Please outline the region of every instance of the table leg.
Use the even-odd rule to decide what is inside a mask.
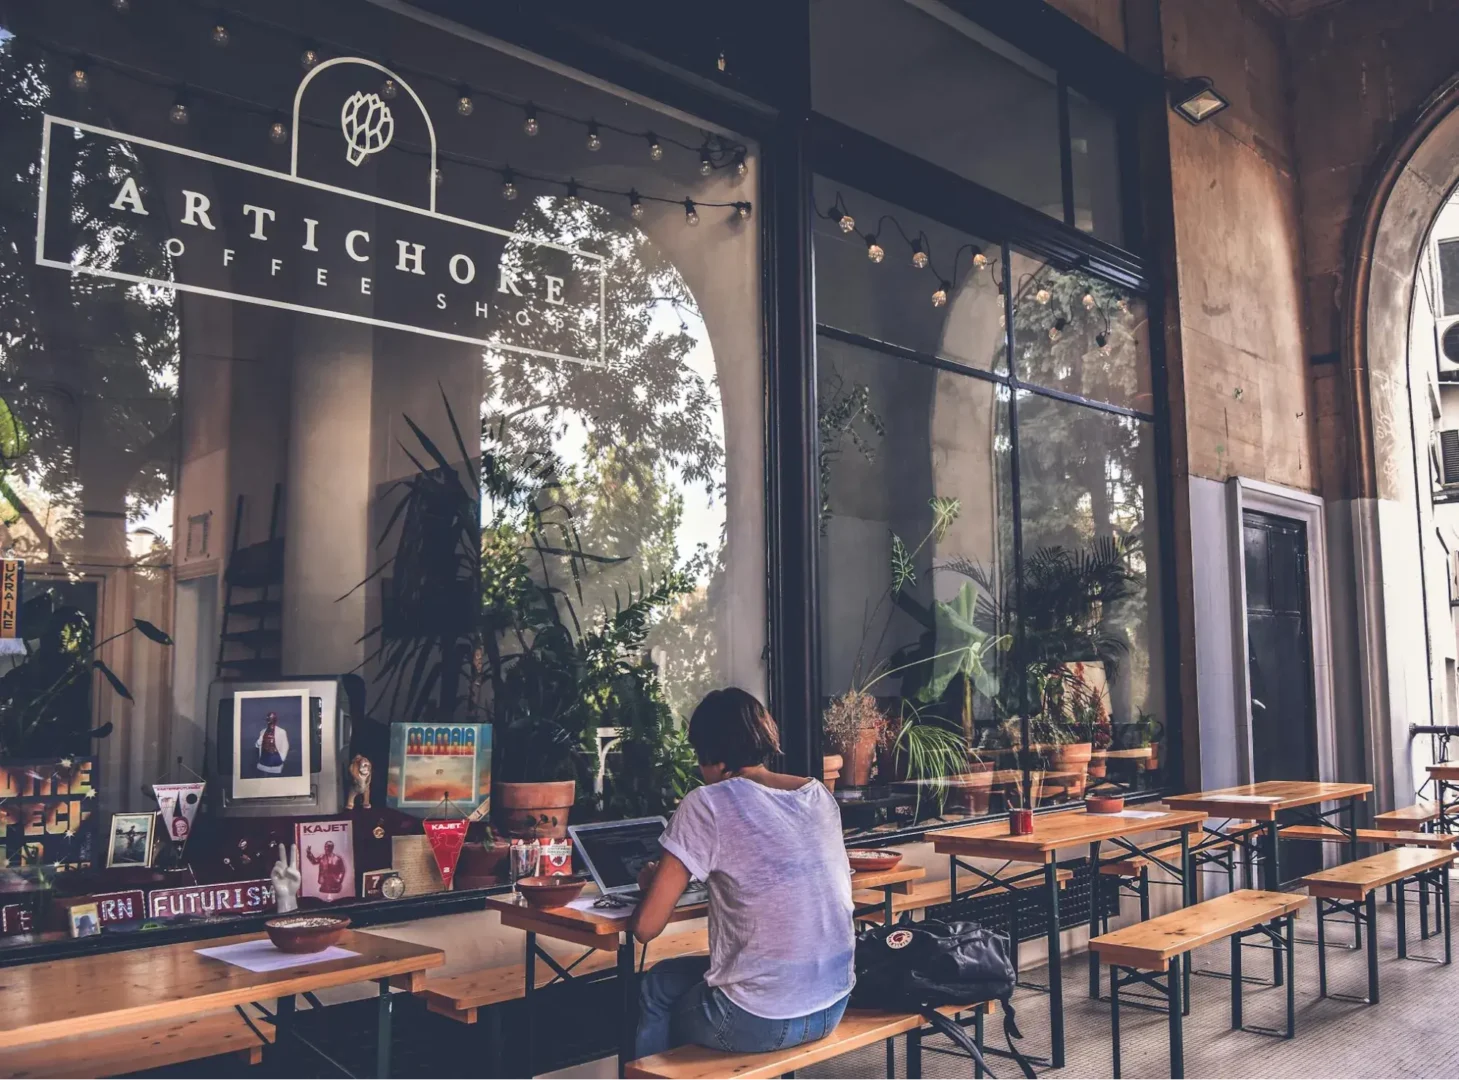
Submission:
[[[619,1044],[618,1077],[624,1077],[627,1063],[634,1059],[634,1048],[636,1039],[637,985],[634,957],[635,949],[633,935],[624,933],[618,947],[617,962],[617,973],[623,994],[623,1008]]]
[[[1242,972],[1242,938],[1238,933],[1230,938],[1231,1030],[1239,1030],[1243,1027]]]
[[[1169,1014],[1170,1074],[1174,1080],[1184,1077],[1183,1045],[1183,1023],[1184,1007],[1182,1001],[1182,957],[1176,956],[1171,959],[1167,975],[1167,994]]]
[[[1445,864],[1441,870],[1440,893],[1440,902],[1443,912],[1444,936],[1444,963],[1448,966],[1452,961],[1450,887],[1450,864]]]
[[[958,899],[957,876],[958,865],[956,855],[949,856],[949,884],[950,882],[949,897],[950,901],[954,901]]]
[[[1375,1005],[1379,1003],[1378,973],[1378,955],[1376,927],[1377,923],[1376,906],[1376,891],[1370,890],[1367,894],[1365,904],[1368,933],[1367,953],[1369,992],[1369,1003]]]
[[[1190,826],[1185,826],[1180,829],[1181,859],[1180,864],[1183,906],[1190,906],[1195,903],[1195,885],[1192,858],[1190,854]],[[1192,964],[1188,961],[1181,966],[1182,971],[1184,999],[1188,1006],[1191,995]]]
[[[1110,1016],[1112,1040],[1112,1077],[1117,1078],[1121,1077],[1120,1015],[1119,998],[1119,979],[1121,968],[1110,964],[1111,1004]]]
[[[295,996],[291,994],[277,999],[275,1007],[275,1042],[274,1049],[276,1057],[281,1062],[287,1060],[292,1053],[291,1043],[295,1016]]]
[[[1287,988],[1286,997],[1286,1017],[1287,1021],[1286,1036],[1289,1040],[1295,1036],[1295,980],[1294,971],[1295,949],[1295,912],[1288,914],[1285,919],[1284,948],[1285,955]]]
[[[1089,858],[1091,869],[1091,895],[1089,933],[1091,941],[1098,935],[1102,880],[1100,872],[1100,841],[1094,841],[1089,844]],[[1089,984],[1089,998],[1096,1000],[1100,997],[1100,961],[1098,955],[1091,947],[1088,954]]]
[[[920,1027],[908,1033],[906,1037],[906,1075],[910,1078],[922,1078],[921,1033]]]
[[[1049,861],[1045,863],[1045,888],[1048,898],[1048,916],[1047,939],[1049,962],[1050,1019],[1052,1043],[1052,1068],[1062,1068],[1065,1063],[1065,1052],[1062,977],[1062,962],[1060,946],[1059,887],[1056,862],[1051,853]]]
[[[1279,856],[1280,840],[1278,823],[1274,820],[1266,823],[1264,828],[1263,888],[1269,891],[1279,891],[1281,882]],[[1272,956],[1274,985],[1282,986],[1284,973],[1281,950],[1272,947]]]
[[[376,1077],[387,1078],[391,1076],[393,1000],[389,979],[380,979],[378,983],[378,993],[376,1065]]]
[[[894,911],[893,890],[892,886],[883,886],[884,898],[884,925],[889,928],[892,926],[894,919]]]
[[[537,934],[529,930],[526,934],[525,959],[524,996],[523,1003],[524,1025],[523,1029],[526,1059],[525,1076],[535,1076],[535,1023],[534,1016],[536,944]]]
[[[1407,957],[1406,889],[1404,880],[1400,879],[1396,884],[1396,918],[1398,942],[1397,949],[1397,955],[1400,960]]]

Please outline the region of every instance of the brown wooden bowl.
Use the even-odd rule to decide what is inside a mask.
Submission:
[[[349,918],[345,917],[306,913],[295,913],[269,920],[264,925],[270,939],[279,950],[291,953],[309,953],[320,952],[337,943],[350,924]]]
[[[850,849],[847,853],[851,868],[855,872],[877,872],[888,871],[896,867],[904,857],[902,852],[890,849],[871,850],[861,849]]]
[[[1113,814],[1121,812],[1124,808],[1125,799],[1123,795],[1109,796],[1088,795],[1085,800],[1087,812],[1091,814]]]
[[[560,876],[535,876],[518,879],[516,885],[529,906],[536,908],[562,907],[578,896],[586,885],[586,879]]]

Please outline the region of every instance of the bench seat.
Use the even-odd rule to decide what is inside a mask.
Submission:
[[[525,964],[515,964],[474,970],[454,975],[428,978],[419,993],[430,1011],[465,1024],[476,1024],[480,1008],[522,998],[525,990]],[[708,931],[702,928],[694,931],[661,936],[649,943],[646,966],[671,957],[708,954]],[[572,968],[573,976],[584,975],[613,968],[617,963],[616,953],[595,949]],[[545,987],[558,977],[548,963],[539,960],[535,966],[535,981],[538,988]],[[577,961],[580,954],[554,954],[554,958],[565,968]]]
[[[761,1053],[736,1054],[694,1045],[684,1046],[627,1063],[623,1069],[626,1077],[696,1080],[729,1077],[739,1080],[780,1077],[832,1058],[921,1029],[925,1022],[920,1014],[848,1008],[836,1029],[826,1038],[784,1050]],[[945,1008],[938,1011],[950,1017],[979,1008],[991,1011],[991,1005],[970,1005],[960,1009]]]
[[[1148,857],[1133,855],[1123,859],[1101,862],[1100,873],[1104,875],[1132,878],[1140,875],[1141,871],[1154,865]],[[1231,849],[1236,844],[1233,840],[1212,832],[1204,832],[1200,838],[1192,838],[1190,846],[1192,854],[1203,854]],[[1180,848],[1179,839],[1163,843],[1151,849],[1153,854],[1167,861],[1178,860]]]
[[[0,1077],[15,1078],[107,1077],[136,1072],[146,1072],[222,1054],[239,1053],[251,1066],[261,1062],[264,1047],[274,1040],[273,1024],[256,1019],[257,1034],[234,1009],[162,1022],[154,1022],[6,1050],[0,1056]]]
[[[1307,888],[1311,896],[1341,900],[1363,900],[1373,890],[1452,863],[1459,854],[1451,850],[1431,850],[1414,847],[1396,847],[1384,852],[1317,872],[1300,879],[1299,884]]]
[[[1139,923],[1127,926],[1092,939],[1089,946],[1107,963],[1149,971],[1166,971],[1171,959],[1204,945],[1230,937],[1236,932],[1264,924],[1298,910],[1305,904],[1307,898],[1300,894],[1259,890],[1239,890]]]
[[[893,894],[892,905],[894,918],[904,912],[915,911],[950,902],[950,882],[946,879],[935,881],[914,883],[905,893]],[[885,897],[880,892],[859,891],[852,896],[857,908],[874,904],[879,905],[879,910],[858,915],[858,922],[879,924],[883,921]],[[1043,877],[1037,874],[1014,884],[987,888],[979,893],[979,898],[1016,889],[1043,888]],[[1073,877],[1072,871],[1060,868],[1056,873],[1061,888],[1066,888]]]
[[[1375,829],[1356,829],[1356,835],[1359,842],[1389,846],[1409,846],[1451,850],[1459,836],[1439,833],[1427,833],[1405,830]],[[1298,825],[1281,829],[1281,838],[1347,844],[1347,837],[1337,828],[1330,826]]]
[[[1393,831],[1398,830],[1406,830],[1437,819],[1439,815],[1439,807],[1437,803],[1421,802],[1415,805],[1381,813],[1374,817],[1375,828]]]

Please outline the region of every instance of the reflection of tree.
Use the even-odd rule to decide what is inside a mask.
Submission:
[[[691,355],[708,345],[696,304],[678,270],[643,233],[596,204],[545,196],[532,202],[514,228],[516,233],[604,255],[606,263],[606,366],[600,367],[531,356],[487,352],[484,376],[483,427],[500,434],[507,449],[525,453],[555,446],[561,458],[562,499],[572,509],[584,549],[626,559],[621,563],[594,567],[585,594],[611,607],[613,594],[659,578],[672,567],[685,567],[700,585],[655,627],[648,641],[665,665],[665,682],[677,708],[688,700],[684,688],[712,680],[716,652],[710,603],[719,578],[720,552],[680,552],[675,539],[686,510],[684,488],[702,486],[706,498],[724,499],[724,443],[716,378],[697,371]],[[543,314],[530,327],[513,326],[504,336],[514,345],[579,356],[597,356],[598,324],[571,309]],[[535,264],[542,250],[531,244],[509,245],[503,262],[522,275],[546,272]],[[578,271],[597,273],[583,258]]]
[[[0,179],[0,393],[29,437],[29,451],[13,467],[25,485],[39,492],[69,523],[66,538],[84,539],[89,554],[125,558],[123,515],[136,517],[172,492],[179,327],[173,297],[164,291],[35,265],[33,253],[43,111],[51,104],[51,85],[67,77],[70,66],[12,36],[0,44],[0,153],[12,166]],[[70,177],[70,184],[53,183],[49,192],[49,222],[66,222],[65,244],[91,264],[154,279],[171,278],[161,215],[138,217],[124,227],[111,224],[119,176],[133,176],[146,201],[154,179],[127,148],[108,141],[76,140],[59,128],[51,138],[51,177]],[[114,128],[128,127],[106,112],[106,94],[89,94],[74,101],[86,120]]]

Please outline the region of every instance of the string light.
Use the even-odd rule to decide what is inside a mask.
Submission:
[[[839,208],[832,211],[833,217],[842,232],[849,234],[855,230],[855,219],[843,208]]]
[[[698,226],[700,219],[695,204],[691,198],[685,198],[684,202],[686,223],[691,226]]]
[[[229,45],[231,39],[229,30],[225,23],[219,21],[211,28],[210,37],[213,44],[221,48]]]
[[[873,234],[866,235],[867,256],[872,263],[879,264],[884,260],[885,252],[881,245],[877,241],[877,236]]]
[[[1086,292],[1082,298],[1082,302],[1085,309],[1092,312],[1096,306],[1096,301],[1092,293]]]
[[[524,108],[525,115],[523,126],[524,133],[530,137],[535,137],[538,133],[540,129],[535,107],[531,102],[528,102]]]
[[[939,281],[939,287],[933,293],[931,298],[934,308],[940,308],[946,305],[951,284],[946,281]]]
[[[630,190],[628,195],[630,206],[630,216],[635,220],[640,220],[643,216],[644,210],[640,196],[636,190]]]
[[[591,152],[596,152],[601,149],[602,143],[598,126],[596,121],[589,121],[585,143],[587,150]]]
[[[742,178],[746,176],[748,171],[748,165],[744,153],[740,152],[735,156],[734,169],[737,177]]]
[[[735,209],[737,217],[742,220],[749,219],[752,209],[752,204],[748,202],[742,201],[735,204]]]
[[[387,77],[382,81],[380,93],[385,100],[394,100],[398,96],[399,90],[399,85],[395,79],[391,77]]]
[[[78,57],[74,63],[70,78],[70,87],[77,92],[85,92],[90,87],[88,67],[84,58]]]
[[[978,269],[983,269],[989,265],[989,261],[986,255],[980,249],[974,249],[974,254],[972,260],[973,266]]]
[[[912,241],[912,250],[911,261],[914,268],[919,269],[927,268],[929,258],[927,252],[924,250],[920,239]]]
[[[702,176],[709,176],[713,170],[713,164],[711,155],[707,147],[700,151],[700,162],[699,171]]]
[[[458,96],[456,105],[456,109],[459,115],[466,117],[471,116],[475,108],[473,99],[469,87],[463,85],[458,88]]]
[[[300,57],[301,66],[307,71],[313,68],[320,62],[320,54],[317,46],[312,43],[306,43]]]
[[[664,152],[662,146],[653,132],[649,132],[646,137],[649,145],[649,155],[651,160],[656,162],[661,160]]]
[[[1042,305],[1046,305],[1050,302],[1051,294],[1047,288],[1040,288],[1035,294],[1035,300]]]
[[[276,144],[283,144],[289,139],[289,129],[281,114],[276,112],[270,125],[268,135],[270,141]]]
[[[515,200],[518,196],[518,191],[515,181],[515,175],[509,167],[503,170],[502,178],[503,180],[501,191],[501,195],[504,200],[509,201]]]

